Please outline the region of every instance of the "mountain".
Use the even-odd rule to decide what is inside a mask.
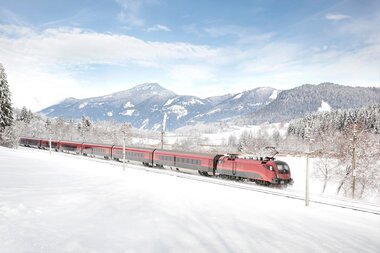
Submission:
[[[277,96],[280,91],[272,88],[264,87],[266,88],[257,88],[252,90],[246,91],[232,95],[225,96],[223,101],[218,101],[211,109],[204,113],[199,115],[195,116],[194,121],[211,122],[235,118],[245,115],[250,114],[259,110],[267,105],[273,101]],[[212,98],[207,99],[211,101],[216,101],[216,99]]]
[[[62,117],[66,119],[79,119],[83,116],[87,116],[93,121],[111,120],[121,122],[129,122],[136,128],[159,130],[164,125],[165,130],[173,130],[188,124],[194,124],[198,122],[212,122],[226,120],[240,124],[255,124],[265,122],[279,122],[302,117],[309,113],[321,110],[355,108],[380,102],[380,88],[372,88],[351,87],[328,83],[317,85],[304,85],[291,89],[282,91],[266,87],[258,88],[238,93],[202,99],[194,96],[178,95],[156,83],[147,83],[139,85],[127,90],[114,93],[105,96],[83,99],[68,98],[60,103],[44,109],[39,112],[49,117]]]
[[[356,87],[346,86],[330,83],[321,83],[323,84],[315,85],[307,84],[291,89],[282,91],[274,101],[256,112],[245,117],[243,117],[243,122],[246,124],[250,123],[252,124],[266,122],[282,122],[303,117],[309,113],[326,110],[346,109],[357,108],[378,103],[380,103],[380,88]]]

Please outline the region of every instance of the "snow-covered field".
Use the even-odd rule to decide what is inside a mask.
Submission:
[[[302,201],[176,177],[164,174],[159,174],[137,169],[135,165],[128,165],[125,172],[120,164],[109,164],[72,155],[66,155],[53,152],[50,157],[48,152],[21,149],[15,150],[0,148],[0,252],[132,252],[379,252],[380,244],[380,216],[356,211],[312,203],[307,208]]]

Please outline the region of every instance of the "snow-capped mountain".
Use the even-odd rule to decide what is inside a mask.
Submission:
[[[245,117],[244,124],[253,124],[265,122],[282,122],[303,117],[309,113],[342,109],[359,108],[365,106],[371,105],[376,103],[380,103],[380,88],[356,87],[346,86],[329,83],[321,83],[323,84],[315,85],[307,84],[291,89],[282,91],[273,102],[254,113]]]
[[[164,88],[157,84],[153,83],[154,84],[144,84],[136,86],[128,90],[114,93],[105,96],[83,99],[66,99],[61,103],[47,108],[41,111],[41,113],[49,117],[62,117],[68,119],[79,119],[83,116],[88,116],[92,121],[106,120],[110,120],[122,122],[130,122],[134,127],[153,128],[156,123],[162,120],[162,106],[170,99],[176,96],[176,94]]]
[[[79,119],[83,116],[89,117],[92,121],[107,120],[131,123],[133,127],[147,129],[159,130],[164,126],[164,130],[172,130],[188,124],[193,124],[199,122],[213,122],[223,120],[235,120],[235,122],[244,123],[277,122],[302,117],[306,114],[312,112],[335,109],[355,108],[375,103],[380,101],[380,88],[364,88],[350,87],[333,84],[305,85],[293,89],[281,91],[271,88],[258,88],[240,93],[202,99],[194,96],[178,95],[153,82],[139,85],[127,90],[110,94],[105,96],[83,99],[69,98],[60,103],[44,109],[39,112],[49,117],[62,117],[66,119]]]
[[[228,96],[222,101],[218,103],[205,113],[195,116],[194,120],[197,121],[211,122],[239,117],[239,116],[251,114],[264,107],[273,101],[277,96],[280,91],[272,88],[264,87],[266,88],[258,88]],[[213,98],[209,98],[209,100],[213,101]]]
[[[92,121],[107,120],[131,123],[134,127],[139,128],[159,130],[163,125],[166,130],[172,130],[190,123],[201,122],[209,122],[239,117],[253,112],[271,102],[279,91],[271,88],[258,88],[253,90],[240,93],[202,99],[194,96],[178,95],[171,91],[164,88],[158,84],[154,83],[148,83],[139,85],[127,90],[103,96],[84,99],[69,98],[58,104],[42,110],[41,113],[49,117],[62,117],[68,119],[79,119],[83,116],[88,116]]]

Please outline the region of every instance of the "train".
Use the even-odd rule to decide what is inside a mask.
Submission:
[[[293,180],[291,176],[291,171],[287,163],[277,160],[273,157],[266,157],[256,158],[239,156],[238,154],[221,154],[195,153],[171,150],[127,146],[124,150],[123,146],[59,140],[51,140],[36,138],[20,138],[19,145],[27,147],[32,147],[42,149],[51,149],[57,152],[63,152],[86,156],[97,157],[119,161],[123,161],[125,151],[125,160],[128,161],[140,162],[145,166],[162,168],[167,167],[178,170],[183,169],[197,171],[200,175],[212,177],[217,177],[235,180],[254,182],[261,185],[284,185],[293,184]]]

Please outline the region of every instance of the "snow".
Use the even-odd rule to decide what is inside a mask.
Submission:
[[[162,130],[160,129],[162,129],[162,125],[158,123],[156,123],[156,125],[155,123],[153,127],[154,131]]]
[[[121,115],[128,116],[132,116],[135,111],[135,109],[131,109],[127,110],[121,113]]]
[[[218,108],[216,109],[215,109],[207,113],[206,114],[206,115],[210,115],[221,111],[221,110],[222,109]]]
[[[88,102],[83,102],[85,103],[81,103],[78,107],[80,109],[85,108],[83,107],[87,106]]]
[[[278,94],[278,90],[274,90],[270,97],[268,98],[272,100],[273,100],[277,98]]]
[[[113,112],[107,112],[107,116],[112,117],[113,116]]]
[[[331,106],[326,102],[322,100],[321,105],[318,109],[319,112],[330,112],[331,110]]]
[[[177,98],[172,98],[174,99],[169,99],[164,105],[164,106],[168,106],[172,104],[172,102]]]
[[[177,114],[177,119],[178,119],[187,115],[188,113],[188,111],[183,106],[177,105],[172,105],[172,106],[168,108],[173,113]]]
[[[197,99],[193,98],[191,100],[183,102],[182,104],[185,105],[189,105],[200,104],[204,104],[203,102]]]
[[[129,108],[133,108],[134,107],[134,103],[133,105],[129,100],[124,106],[125,109]]]
[[[148,124],[149,123],[149,119],[145,119],[142,124],[140,128],[140,129],[144,129]]]
[[[163,124],[163,130],[162,128],[163,132],[166,128],[167,117],[167,113],[165,111],[163,121],[162,126]]]
[[[241,98],[244,93],[240,93],[238,94],[233,98],[234,100],[237,99]]]
[[[0,147],[0,238],[1,252],[185,252],[339,252],[378,252],[380,245],[380,219],[377,215],[312,203],[305,208],[303,201],[186,179],[164,174],[153,173],[135,165],[127,164],[126,172],[122,170],[121,164],[54,152],[49,157],[49,152],[31,149],[10,150]]]

